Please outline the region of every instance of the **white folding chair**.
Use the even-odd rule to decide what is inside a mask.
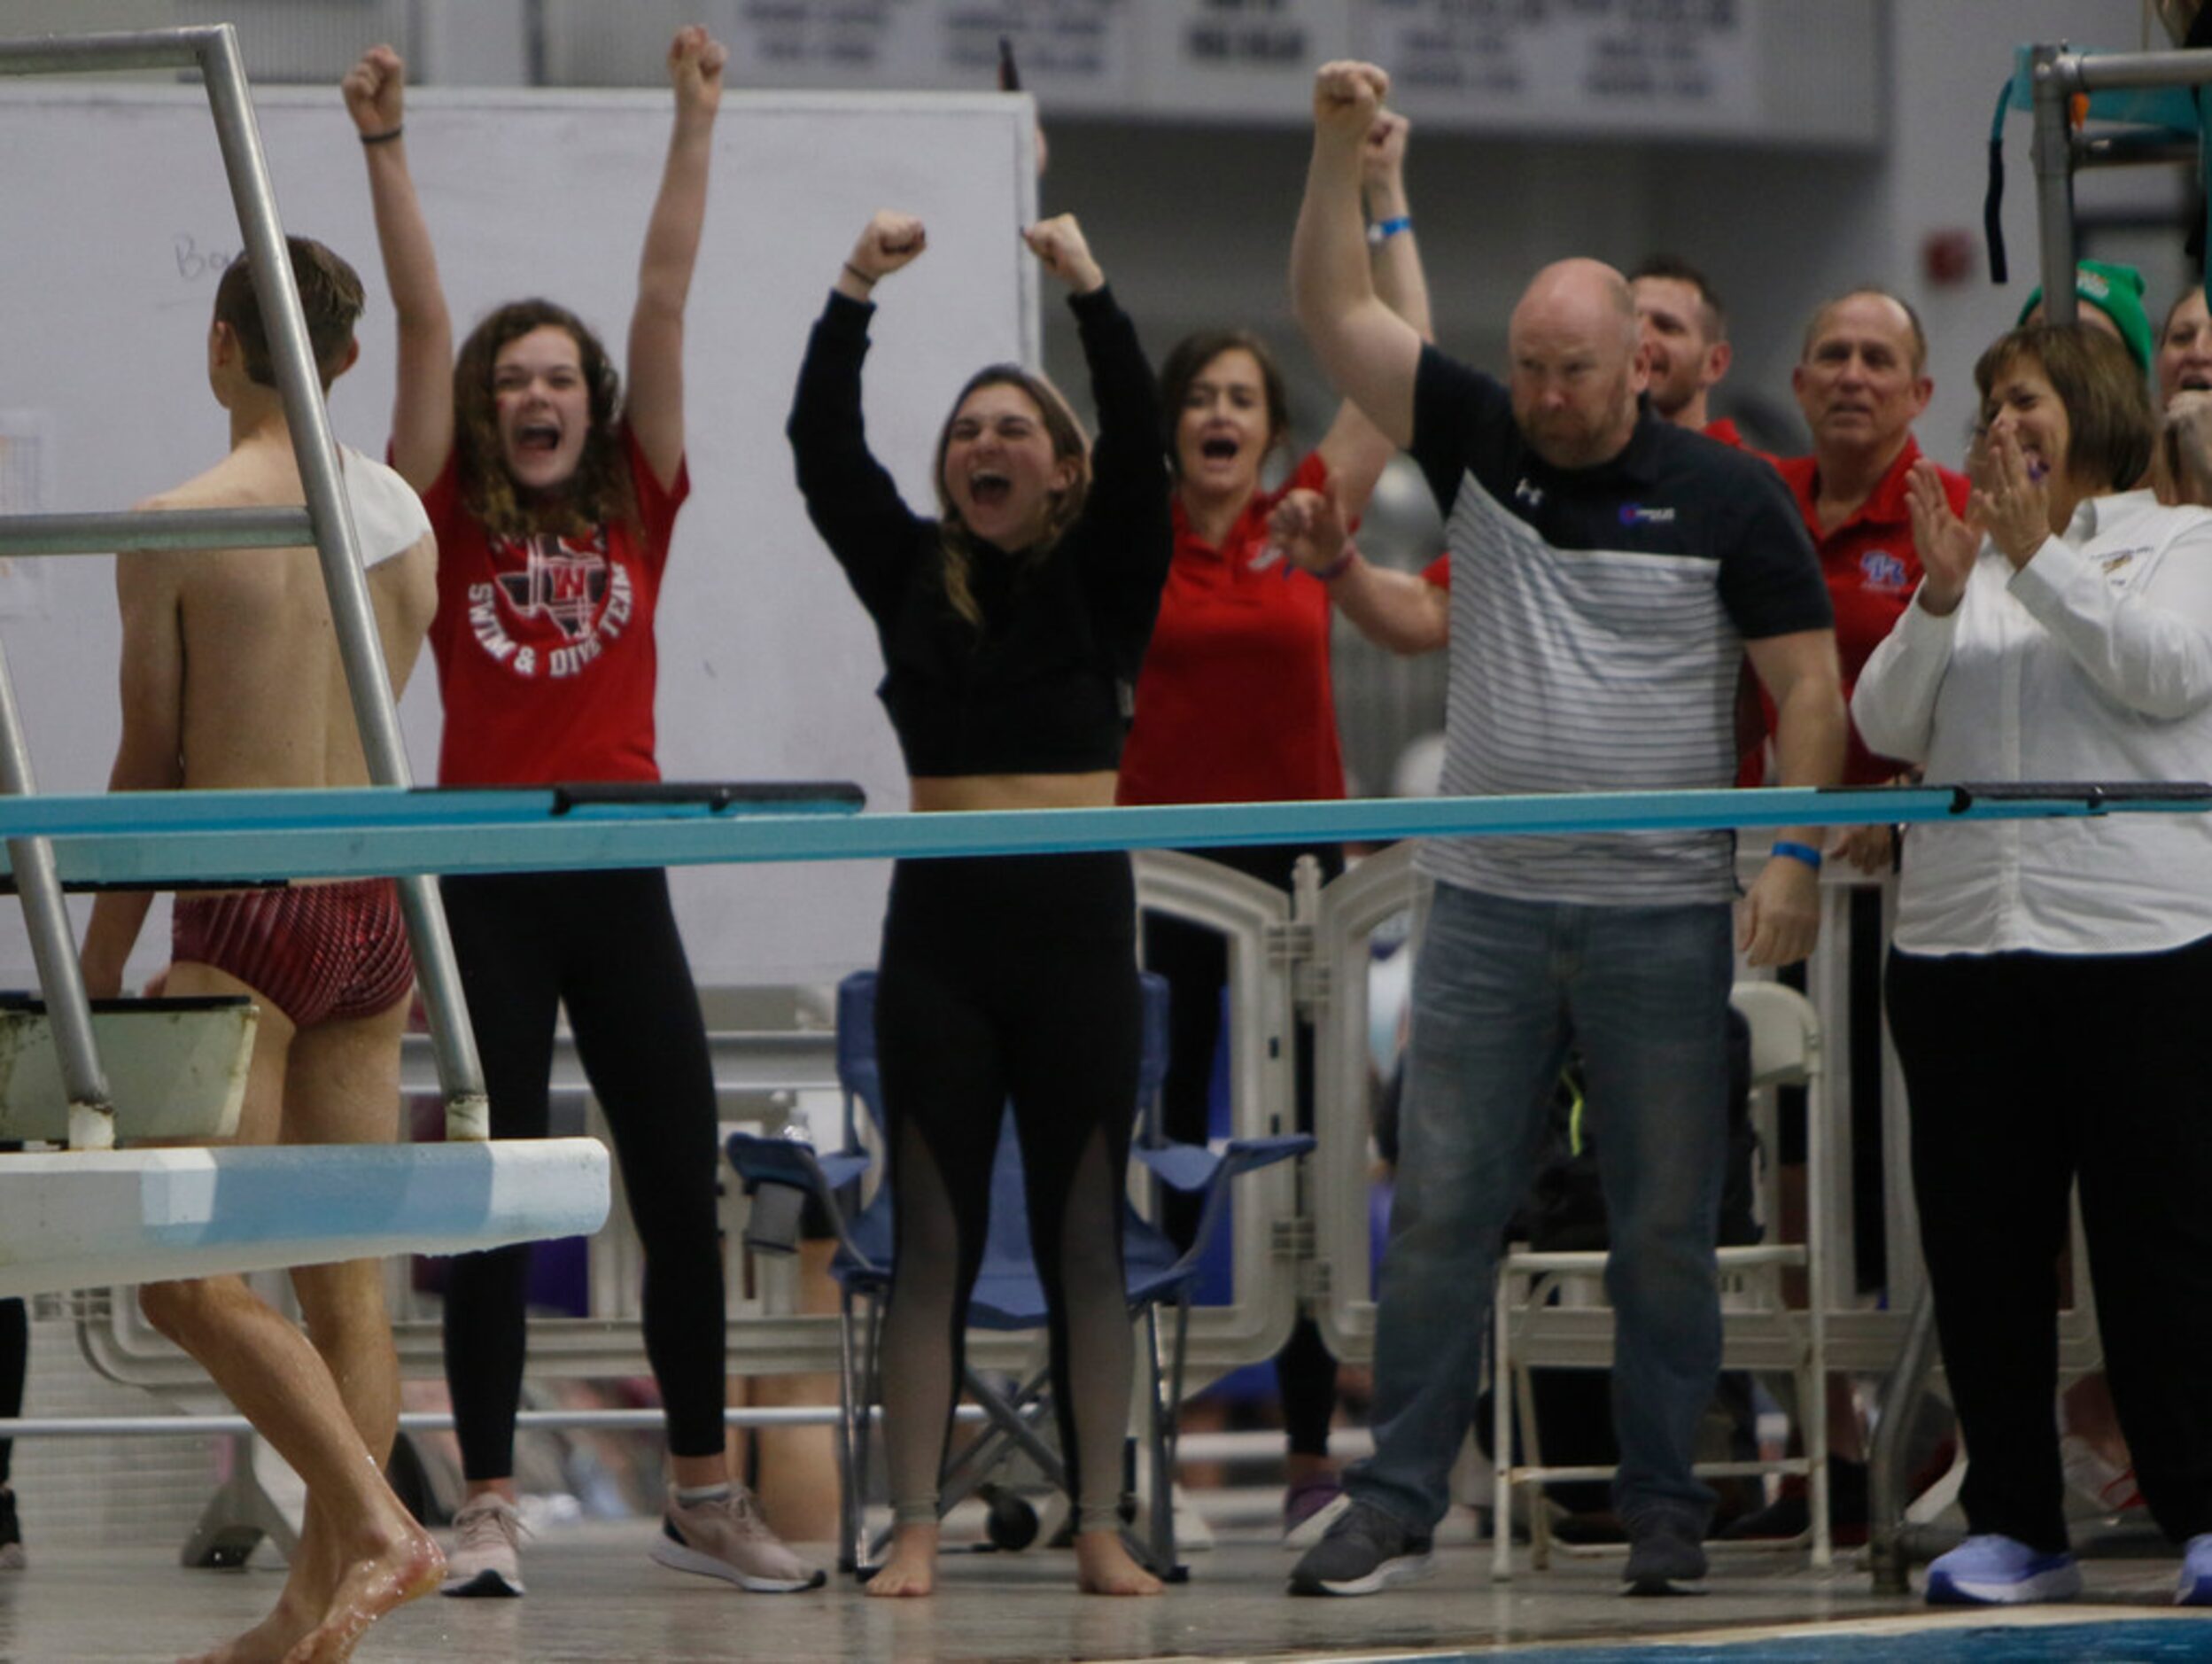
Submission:
[[[1737,982],[1730,1000],[1750,1026],[1751,1088],[1761,1116],[1762,1147],[1773,1150],[1773,1089],[1802,1085],[1807,1095],[1807,1242],[1769,1242],[1716,1250],[1724,1287],[1758,1292],[1758,1309],[1724,1313],[1723,1367],[1789,1370],[1796,1377],[1804,1455],[1766,1461],[1700,1463],[1695,1472],[1706,1479],[1773,1473],[1804,1475],[1810,1492],[1810,1530],[1800,1536],[1759,1546],[1809,1547],[1813,1566],[1831,1562],[1825,1404],[1827,1280],[1827,1103],[1818,1016],[1805,995],[1774,982]],[[1611,1311],[1603,1302],[1603,1251],[1536,1252],[1515,1244],[1499,1258],[1494,1297],[1493,1358],[1494,1578],[1510,1578],[1510,1504],[1517,1486],[1530,1486],[1531,1565],[1547,1567],[1552,1540],[1541,1487],[1549,1481],[1610,1480],[1613,1466],[1546,1466],[1539,1447],[1531,1372],[1539,1367],[1611,1367]],[[1800,1311],[1782,1296],[1782,1272],[1796,1266],[1805,1269],[1808,1303]],[[1777,1219],[1772,1155],[1766,1160],[1764,1223],[1771,1233]],[[1515,1461],[1517,1419],[1523,1459]]]

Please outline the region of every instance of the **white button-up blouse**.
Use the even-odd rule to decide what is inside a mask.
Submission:
[[[2161,506],[2146,490],[2093,498],[2018,572],[1986,541],[1960,605],[1946,618],[1911,604],[1867,665],[1853,690],[1851,716],[1874,752],[1923,764],[1929,781],[2198,781],[2212,779],[2212,512]],[[1906,834],[1895,945],[1929,955],[2030,951],[2066,955],[2158,953],[2212,935],[2212,813],[2189,811],[1913,825]]]

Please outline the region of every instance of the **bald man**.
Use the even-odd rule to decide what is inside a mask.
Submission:
[[[1763,965],[1803,958],[1817,931],[1817,831],[1788,830],[1748,895],[1732,942],[1733,841],[1726,831],[1431,840],[1421,859],[1436,892],[1416,978],[1395,1203],[1378,1298],[1373,1458],[1346,1475],[1352,1505],[1292,1575],[1294,1593],[1358,1595],[1426,1575],[1452,1468],[1474,1411],[1496,1256],[1508,1216],[1527,1191],[1542,1110],[1571,1044],[1583,1058],[1612,1236],[1606,1282],[1618,1315],[1612,1404],[1622,1455],[1614,1503],[1631,1539],[1627,1588],[1652,1593],[1703,1575],[1712,1493],[1692,1474],[1694,1437],[1718,1378],[1721,1336],[1714,1248],[1727,1109],[1725,1016],[1735,945]],[[1745,653],[1778,703],[1783,780],[1811,786],[1836,779],[1845,728],[1828,596],[1801,522],[1772,469],[1640,409],[1649,375],[1629,284],[1610,267],[1574,259],[1540,271],[1511,315],[1505,386],[1430,348],[1375,296],[1361,230],[1359,142],[1387,96],[1387,76],[1371,65],[1336,63],[1317,73],[1314,152],[1292,260],[1300,323],[1338,388],[1422,466],[1445,516],[1452,571],[1445,792],[1468,794],[1727,786],[1735,770],[1732,696]],[[1373,572],[1333,536],[1325,509],[1280,533],[1287,553],[1354,600]]]

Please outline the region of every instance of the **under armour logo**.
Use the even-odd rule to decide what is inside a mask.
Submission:
[[[1515,497],[1533,509],[1541,507],[1544,494],[1541,489],[1534,486],[1524,477],[1517,485],[1514,491]]]

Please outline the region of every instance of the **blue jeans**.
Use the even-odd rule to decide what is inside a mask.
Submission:
[[[1666,1513],[1704,1530],[1714,1497],[1691,1473],[1696,1435],[1716,1385],[1722,1342],[1714,1250],[1727,1141],[1726,1007],[1733,972],[1731,907],[1720,903],[1640,908],[1510,900],[1440,883],[1416,971],[1390,1238],[1380,1273],[1372,1419],[1377,1453],[1347,1473],[1347,1490],[1417,1531],[1430,1530],[1448,1509],[1448,1477],[1474,1413],[1503,1229],[1530,1189],[1543,1115],[1572,1039],[1579,1048],[1611,1237],[1605,1286],[1617,1316],[1611,1401],[1621,1459],[1613,1488],[1617,1512],[1627,1526]]]

